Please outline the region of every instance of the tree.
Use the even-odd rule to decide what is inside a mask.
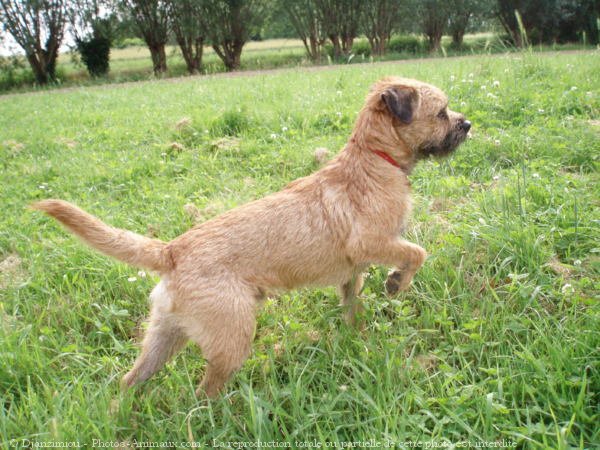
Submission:
[[[585,31],[587,42],[595,45],[599,43],[600,38],[598,26],[600,19],[600,2],[593,0],[561,0],[559,4],[559,16],[560,18],[557,39],[560,42],[567,42],[580,40],[582,36],[578,36]]]
[[[253,33],[259,29],[264,18],[265,8],[265,0],[209,0],[207,4],[208,35],[213,49],[223,62],[228,71],[240,69],[241,55],[243,47]]]
[[[357,36],[365,2],[361,0],[316,0],[316,3],[322,25],[325,33],[332,42],[334,51],[334,58],[338,59],[343,56],[347,57],[351,53],[354,38]]]
[[[446,28],[449,14],[451,9],[449,3],[444,0],[424,0],[417,3],[417,8],[418,14],[421,20],[422,31],[427,37],[429,50],[432,52],[438,51],[441,47],[441,39]]]
[[[323,28],[320,22],[317,8],[315,0],[280,0],[280,6],[287,14],[293,27],[303,43],[309,57],[312,61],[317,62],[321,60],[321,50],[326,38],[323,33]]]
[[[189,73],[194,74],[200,72],[202,63],[203,49],[205,38],[207,31],[206,15],[207,13],[206,0],[169,0],[168,3],[172,29],[181,51]]]
[[[60,46],[63,38],[66,19],[66,9],[65,0],[0,0],[0,20],[4,29],[10,33],[14,39],[23,50],[38,83],[45,84],[55,79],[56,62]]]
[[[165,46],[168,40],[169,25],[169,7],[166,0],[123,0],[123,7],[125,7],[125,12],[130,14],[136,26],[138,32],[146,43],[150,51],[155,75],[159,75],[167,71],[167,64],[166,59]]]
[[[526,44],[522,31],[524,31],[529,41],[538,43],[545,42],[549,43],[555,41],[558,35],[562,12],[561,5],[572,2],[563,0],[498,0],[497,5],[497,14],[501,23],[517,47],[521,47]],[[576,2],[578,9],[583,2],[581,0]],[[520,18],[523,30],[517,18],[517,11]]]
[[[373,0],[365,3],[363,22],[363,29],[371,47],[371,51],[373,55],[382,56],[385,52],[386,47],[389,42],[394,27],[397,26],[401,2],[398,0]]]
[[[111,0],[70,0],[68,10],[67,8],[71,31],[82,60],[92,77],[107,75],[109,68],[110,50],[114,32],[114,14],[110,14]]]
[[[584,31],[589,42],[598,43],[598,21],[600,17],[600,3],[596,0],[498,0],[496,13],[501,23],[518,48],[525,44],[524,37],[517,19],[516,10],[520,16],[523,30],[526,34],[529,41],[536,43],[551,43],[557,41],[575,41],[581,39],[581,35]]]
[[[462,46],[464,35],[470,20],[475,13],[479,11],[478,7],[485,3],[481,0],[451,0],[448,21],[448,28],[452,38],[453,45],[458,48]]]

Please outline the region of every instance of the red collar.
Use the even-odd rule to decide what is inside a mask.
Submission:
[[[408,174],[408,172],[407,168],[401,165],[391,156],[387,153],[383,151],[380,150],[370,149],[367,146],[367,149],[371,151],[405,173]],[[350,141],[356,144],[354,137],[352,137]]]
[[[405,169],[394,159],[387,153],[380,150],[376,150],[372,149],[371,151],[391,164],[399,169],[404,171]]]

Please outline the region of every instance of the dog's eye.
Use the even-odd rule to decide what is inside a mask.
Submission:
[[[444,120],[448,118],[448,117],[447,113],[445,109],[442,109],[437,115],[438,118]]]

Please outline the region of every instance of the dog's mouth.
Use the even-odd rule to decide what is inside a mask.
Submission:
[[[443,157],[451,154],[466,138],[468,132],[463,129],[451,130],[448,134],[447,134],[442,142],[438,143],[425,143],[419,150],[419,158],[424,159],[430,157]]]

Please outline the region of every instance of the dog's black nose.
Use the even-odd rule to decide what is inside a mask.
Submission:
[[[471,122],[467,120],[465,120],[460,123],[459,127],[467,133],[470,130],[471,126]]]

